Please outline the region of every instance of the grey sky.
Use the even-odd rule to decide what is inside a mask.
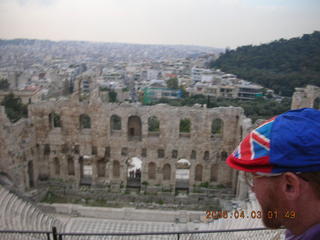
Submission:
[[[320,0],[315,0],[0,0],[0,38],[10,39],[15,38],[29,38],[59,40],[80,40],[114,42],[143,43],[154,44],[182,44],[201,45],[217,47],[229,47],[233,48],[241,45],[265,43],[276,39],[300,36],[305,33],[311,33],[315,30],[320,30]]]

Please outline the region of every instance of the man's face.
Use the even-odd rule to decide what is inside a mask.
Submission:
[[[280,214],[281,209],[279,196],[277,194],[277,184],[275,184],[276,177],[260,177],[262,178],[257,178],[253,180],[255,185],[252,188],[253,192],[255,192],[256,196],[261,208],[263,215],[262,219],[265,226],[274,229],[282,227],[281,221]]]

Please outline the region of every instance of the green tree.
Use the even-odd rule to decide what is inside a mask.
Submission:
[[[109,90],[109,102],[114,102],[112,103],[117,102],[117,93],[115,91],[111,90],[110,92]]]
[[[15,122],[24,117],[25,118],[26,118],[28,113],[27,106],[28,105],[24,105],[21,101],[21,98],[17,97],[12,93],[8,94],[10,95],[5,96],[5,97],[1,103],[5,108],[6,113],[8,117],[11,122]]]
[[[191,123],[190,119],[181,119],[180,122],[180,132],[183,133],[190,133],[191,127]]]
[[[179,88],[178,83],[178,79],[176,78],[170,78],[167,82],[167,87],[173,89],[177,89]]]
[[[160,123],[157,117],[153,116],[149,118],[148,119],[148,131],[151,132],[159,132],[160,124]]]
[[[9,85],[10,85],[7,79],[0,79],[0,90],[8,90],[9,89]]]
[[[238,47],[237,49],[227,51],[223,54],[215,61],[210,63],[210,67],[216,67],[226,72],[235,74],[242,78],[262,85],[268,88],[274,89],[277,93],[286,96],[291,96],[295,87],[303,87],[308,84],[320,86],[320,32],[316,30],[313,34],[304,34],[301,38],[294,38],[287,40],[281,39],[270,43],[257,46],[250,45]]]

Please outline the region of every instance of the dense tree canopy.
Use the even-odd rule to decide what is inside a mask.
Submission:
[[[243,108],[246,116],[252,118],[254,121],[258,119],[267,119],[287,111],[290,110],[291,98],[285,98],[281,101],[278,101],[271,99],[258,98],[253,100],[248,100],[230,99],[209,97],[202,95],[194,95],[196,96],[187,97],[179,99],[169,100],[171,99],[160,99],[158,103],[166,103],[173,106],[192,106],[195,104],[207,104],[207,108],[222,107],[226,107],[230,106],[241,107]],[[156,102],[152,103],[156,105]]]
[[[27,110],[27,105],[25,105],[22,103],[20,98],[15,96],[13,93],[8,94],[10,95],[5,96],[5,97],[1,103],[5,108],[6,113],[11,122],[15,122],[19,120],[20,118],[25,117],[26,119],[28,111]]]
[[[0,90],[8,90],[9,88],[9,83],[7,79],[0,79]]]
[[[113,102],[111,103],[117,102],[117,93],[115,91],[111,90],[112,91],[109,91],[108,95],[109,93],[109,102]]]
[[[316,31],[312,34],[306,34],[299,38],[294,38],[287,40],[281,39],[270,43],[257,46],[251,46],[253,45],[239,47],[234,50],[229,50],[220,56],[216,61],[211,63],[209,67],[214,67],[219,68],[223,71],[235,74],[242,78],[262,85],[268,88],[274,89],[276,92],[285,96],[291,96],[295,87],[302,87],[308,84],[320,86],[320,32]]]
[[[172,78],[167,81],[167,86],[168,88],[177,89],[179,88],[178,83],[178,79],[176,78]]]

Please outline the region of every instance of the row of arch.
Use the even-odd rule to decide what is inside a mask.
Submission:
[[[171,175],[172,177],[171,170],[172,172],[171,163],[167,163],[163,165],[162,170],[162,180],[166,181],[171,180]],[[156,178],[156,163],[154,162],[149,162],[147,168],[147,175],[149,180],[155,180]],[[202,164],[198,163],[195,167],[194,172],[194,180],[197,181],[202,181],[203,179],[203,172],[204,168]],[[112,177],[115,178],[119,178],[120,176],[120,163],[117,159],[112,162]],[[210,175],[210,181],[217,181],[218,168],[218,164],[211,164]]]
[[[172,169],[170,163],[165,163],[162,168],[162,180],[166,181],[171,180],[172,172],[171,174]],[[156,180],[156,162],[149,162],[147,168],[147,175],[149,180]],[[97,173],[98,177],[105,177],[106,170],[106,166],[107,162],[103,159],[97,161]],[[204,169],[202,164],[198,163],[195,167],[194,172],[194,181],[203,181],[203,169]],[[120,169],[121,171],[120,163],[117,159],[112,162],[112,177],[116,179],[116,178],[120,178]],[[67,157],[67,170],[69,176],[75,176],[75,166],[73,157]],[[212,164],[210,172],[210,181],[217,181],[218,168],[218,164]],[[61,175],[61,165],[60,161],[57,157],[53,159],[54,167],[54,173],[57,177]],[[90,173],[86,172],[83,161],[82,157],[79,158],[80,168],[80,176],[82,177],[87,174],[90,175]]]
[[[137,136],[141,135],[141,121],[140,117],[136,116],[130,116],[128,120],[128,131],[130,136]],[[159,119],[155,116],[148,117],[148,131],[152,133],[153,132],[160,132],[160,123]],[[212,120],[211,127],[211,134],[223,134],[223,128],[224,122],[219,118],[215,118],[217,119]],[[62,127],[61,119],[59,114],[53,112],[49,114],[49,126],[52,128],[57,128]],[[87,114],[81,114],[79,117],[79,125],[81,129],[91,129],[91,117]],[[111,115],[110,121],[111,131],[118,131],[122,129],[121,118],[117,115]],[[180,120],[179,129],[180,133],[191,133],[191,121],[188,117]]]
[[[160,148],[156,150],[157,152],[157,158],[162,159],[160,158],[170,157],[173,159],[178,159],[179,157],[178,150],[174,149],[169,153],[164,150],[166,149]],[[228,153],[225,151],[221,151],[223,152],[216,152],[215,159],[217,161],[224,161],[228,157]],[[210,153],[208,150],[203,152],[202,158],[204,161],[208,161],[213,158],[215,157],[213,156],[210,157]],[[43,153],[46,157],[47,156],[51,153],[50,146],[49,144],[45,144],[43,149]],[[194,160],[198,159],[197,156],[198,155],[196,150],[192,150],[190,154],[190,159]],[[111,157],[111,151],[110,147],[106,147],[104,155],[107,159]],[[121,156],[128,157],[129,153],[128,152],[128,147],[127,149],[126,147],[121,149]],[[148,156],[148,152],[146,148],[142,148],[141,152],[141,156],[142,158],[146,158]],[[80,154],[80,145],[74,145],[73,149],[73,153],[76,154]],[[62,145],[61,149],[61,153],[65,154],[69,151],[69,147],[65,145]],[[92,146],[91,153],[91,155],[97,155],[98,150],[96,146]]]

